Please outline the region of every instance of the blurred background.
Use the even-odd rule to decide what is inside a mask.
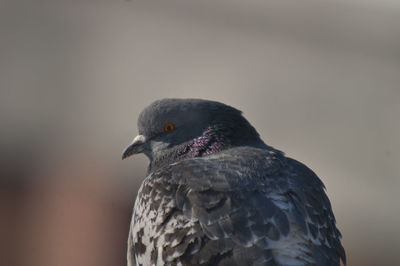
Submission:
[[[195,97],[221,101],[241,109],[268,144],[305,163],[317,173],[326,185],[343,239],[348,258],[348,265],[400,265],[400,204],[398,195],[400,187],[400,2],[393,0],[349,0],[203,1],[174,0],[162,1],[11,1],[0,0],[0,154],[1,158],[0,209],[0,265],[60,266],[69,265],[83,266],[124,265],[130,216],[137,190],[146,172],[147,160],[142,155],[121,162],[121,153],[137,133],[136,120],[140,111],[155,99],[167,97]]]

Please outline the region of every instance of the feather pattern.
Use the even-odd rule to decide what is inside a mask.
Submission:
[[[182,161],[154,172],[146,178],[140,189],[134,210],[132,229],[134,251],[138,265],[163,265],[167,264],[196,265],[201,264],[222,265],[340,265],[340,259],[345,260],[344,250],[340,243],[340,234],[335,225],[335,220],[322,183],[314,173],[302,164],[292,159],[284,157],[282,153],[255,148],[240,147],[230,149],[214,155]]]

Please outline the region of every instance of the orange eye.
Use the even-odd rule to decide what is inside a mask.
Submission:
[[[163,127],[163,131],[166,133],[168,133],[172,132],[175,128],[174,124],[170,123],[166,123]]]

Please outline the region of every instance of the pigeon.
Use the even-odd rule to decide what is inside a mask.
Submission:
[[[148,173],[139,189],[134,206],[128,241],[127,266],[140,265],[335,265],[346,264],[346,257],[329,199],[326,194],[324,185],[314,172],[303,164],[286,156],[280,151],[264,143],[257,131],[244,117],[241,111],[220,102],[198,99],[162,99],[154,102],[144,109],[139,116],[138,123],[139,134],[122,154],[123,159],[135,154],[144,153],[149,159]]]

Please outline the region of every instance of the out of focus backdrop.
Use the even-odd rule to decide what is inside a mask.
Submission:
[[[348,0],[204,1],[171,0],[165,1],[136,0],[126,1],[25,1],[1,0],[0,5],[0,152],[1,159],[0,208],[0,264],[6,266],[95,266],[124,265],[127,235],[131,212],[138,187],[146,173],[147,161],[142,155],[121,162],[121,153],[137,133],[136,120],[140,111],[154,100],[166,97],[191,97],[217,100],[241,109],[268,144],[305,163],[317,173],[326,185],[348,257],[348,265],[400,265],[400,178],[400,2],[392,0]]]

